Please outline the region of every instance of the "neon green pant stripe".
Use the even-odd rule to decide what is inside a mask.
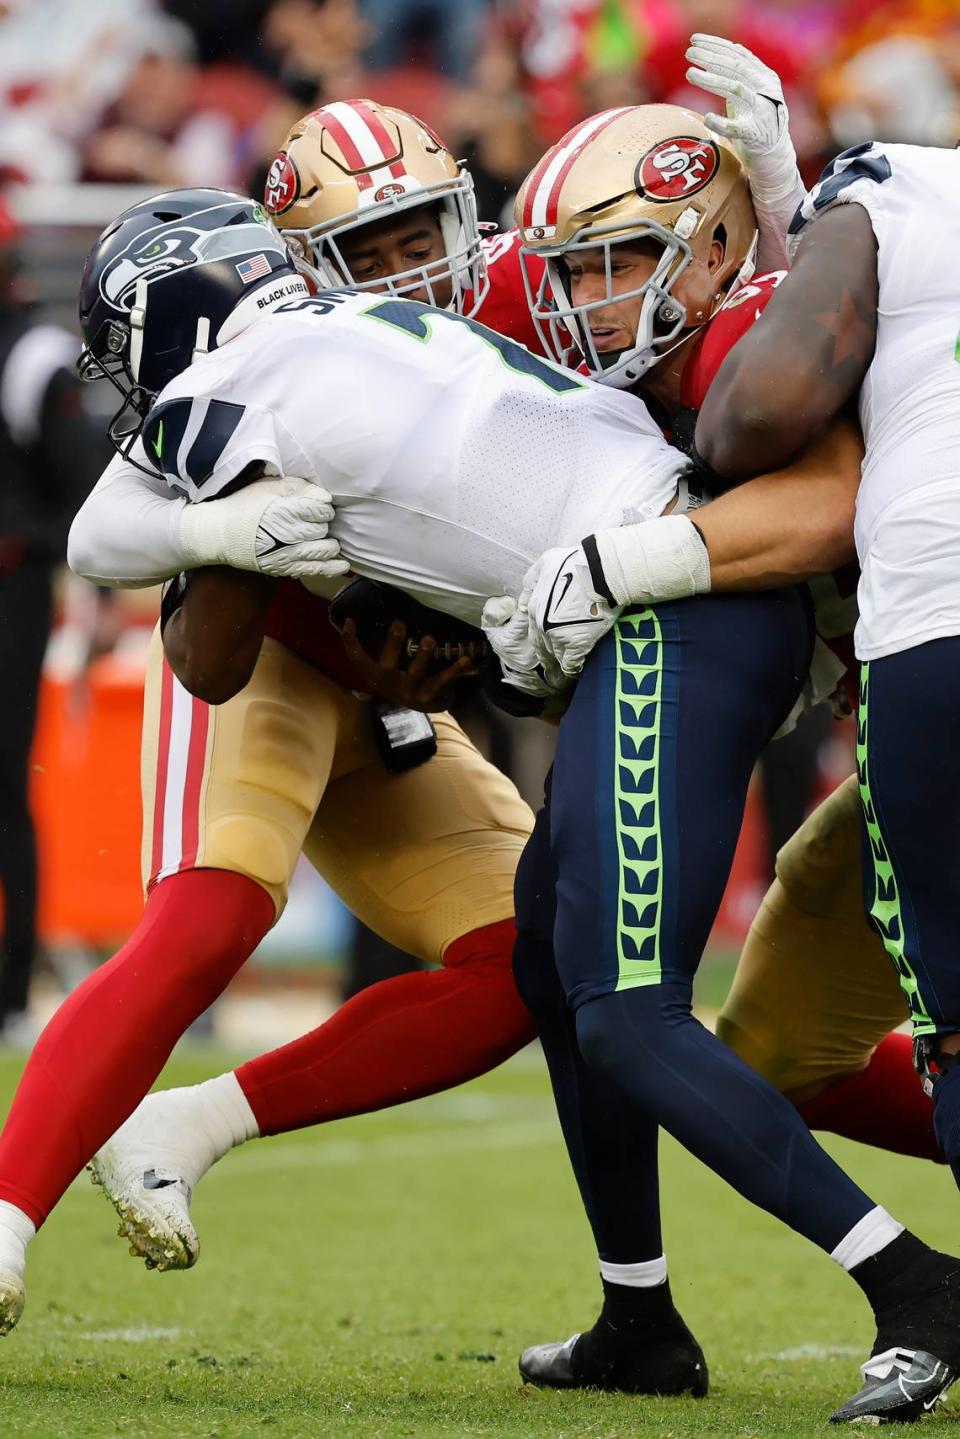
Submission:
[[[856,758],[859,788],[872,860],[874,881],[870,914],[878,928],[885,948],[895,965],[909,1008],[915,1036],[936,1033],[936,1026],[927,1012],[916,976],[905,954],[905,934],[900,894],[887,847],[880,830],[875,808],[871,795],[868,748],[869,661],[861,665]]]
[[[662,907],[662,856],[659,785],[662,672],[662,633],[655,610],[647,609],[621,618],[616,625],[617,660],[614,798],[619,866],[617,942],[619,973],[617,990],[659,983],[661,975],[660,918]]]

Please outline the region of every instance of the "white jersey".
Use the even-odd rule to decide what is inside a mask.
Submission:
[[[836,159],[806,200],[792,228],[800,232],[835,203],[859,203],[869,215],[877,241],[879,290],[877,348],[860,393],[859,408],[866,450],[857,505],[856,541],[862,572],[858,593],[860,617],[855,636],[857,656],[869,660],[960,631],[960,271],[960,151],[874,143],[857,147]]]
[[[337,515],[331,529],[355,573],[392,584],[426,603],[477,625],[485,598],[495,593],[516,593],[531,561],[551,545],[574,544],[599,527],[653,518],[669,503],[689,462],[666,443],[641,401],[576,377],[474,322],[412,302],[336,292],[284,305],[179,375],[160,395],[141,436],[147,453],[171,489],[199,500],[213,498],[255,461],[271,472],[314,481],[332,493]]]

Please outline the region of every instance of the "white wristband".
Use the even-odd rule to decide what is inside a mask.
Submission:
[[[669,601],[709,591],[711,587],[710,561],[706,546],[698,530],[686,516],[670,515],[640,524],[600,531],[595,536],[598,554],[609,591],[618,605],[645,604]]]

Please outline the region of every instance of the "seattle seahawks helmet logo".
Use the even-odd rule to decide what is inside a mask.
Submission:
[[[168,222],[134,238],[125,249],[104,268],[100,278],[100,293],[108,303],[120,309],[128,309],[132,305],[137,282],[143,278],[153,280],[173,270],[201,263],[248,255],[253,252],[274,251],[286,261],[286,252],[283,242],[271,224],[251,220],[246,223],[225,224],[221,227],[201,227],[188,221],[181,224]],[[224,207],[224,221],[237,212],[235,207]]]

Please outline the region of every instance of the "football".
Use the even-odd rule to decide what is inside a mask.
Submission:
[[[372,658],[378,657],[388,636],[390,625],[398,619],[406,624],[406,633],[400,666],[405,668],[417,653],[424,637],[431,636],[437,645],[429,669],[443,669],[463,657],[469,657],[479,664],[488,652],[488,647],[480,630],[446,614],[423,605],[402,592],[379,582],[358,578],[343,588],[330,603],[329,616],[331,622],[341,633],[348,618],[354,622],[359,642]]]

